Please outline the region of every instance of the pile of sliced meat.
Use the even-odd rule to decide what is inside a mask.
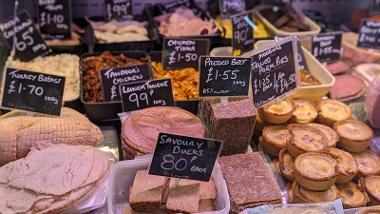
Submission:
[[[343,74],[341,75],[335,76],[335,84],[332,86],[331,91],[331,96],[332,98],[343,102],[353,100],[359,98],[364,95],[365,91],[365,86],[363,82],[360,78],[355,76],[351,74]]]
[[[33,148],[26,157],[10,163],[0,168],[0,213],[46,213],[59,212],[83,199],[89,197],[95,185],[105,176],[107,176],[111,163],[108,155],[90,146],[60,144],[56,145],[51,144],[41,149]]]
[[[0,117],[0,165],[25,157],[33,146],[49,143],[55,144],[86,145],[95,145],[104,139],[100,129],[80,113],[68,108],[62,108],[61,117],[49,117],[37,114],[32,116],[20,111],[13,111]]]

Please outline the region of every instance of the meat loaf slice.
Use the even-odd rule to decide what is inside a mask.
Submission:
[[[141,170],[136,173],[134,182],[130,192],[129,198],[129,202],[133,210],[138,212],[151,213],[155,213],[160,212],[161,200],[162,193],[163,189],[164,177],[158,176],[149,175],[147,170]]]
[[[343,61],[338,61],[331,63],[327,64],[326,69],[327,67],[327,69],[330,73],[335,75],[338,74],[344,73],[350,69],[350,68],[349,64]]]
[[[378,128],[380,129],[380,76],[377,76],[372,83],[368,89],[366,94],[365,101],[365,105],[368,115],[368,119],[373,127]]]
[[[343,74],[345,75],[340,75],[335,77],[336,79],[335,84],[333,85],[330,93],[332,98],[335,99],[342,101],[347,101],[358,98],[359,97],[363,95],[364,95],[364,85],[363,81],[359,78],[350,74]]]
[[[210,110],[210,113],[206,112],[202,113],[202,115],[209,115],[209,122],[204,122],[207,124],[206,133],[206,137],[208,137],[220,140],[224,142],[222,150],[221,155],[230,155],[242,153],[246,152],[250,143],[252,137],[255,124],[256,110],[253,105],[252,101],[248,99],[243,99],[245,100],[231,101],[225,104],[221,103],[212,104],[212,102],[206,101],[205,105],[211,105],[211,108],[203,105],[205,110]]]
[[[198,182],[197,184],[189,185],[179,185],[169,189],[169,193],[166,204],[166,208],[168,212],[173,213],[194,213],[198,212],[199,208],[200,194],[200,185]]]

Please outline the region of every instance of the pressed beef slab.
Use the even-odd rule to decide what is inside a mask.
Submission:
[[[254,153],[244,154],[223,157],[219,158],[219,163],[221,167],[222,173],[227,183],[228,188],[231,200],[232,208],[232,212],[238,212],[247,207],[252,207],[269,203],[280,203],[282,198],[279,186],[275,181],[271,171],[267,166],[264,159],[259,152]]]

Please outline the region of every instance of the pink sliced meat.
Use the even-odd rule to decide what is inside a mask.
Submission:
[[[330,73],[334,74],[338,74],[343,73],[350,69],[349,63],[348,65],[346,62],[342,61],[337,61],[332,63],[331,63],[327,65],[326,66],[327,69]]]
[[[330,93],[332,98],[335,99],[342,101],[346,101],[358,98],[364,94],[364,85],[363,81],[359,78],[350,74],[345,74],[343,75],[339,75],[335,77],[336,80],[334,85],[333,85]]]
[[[367,111],[368,117],[368,119],[373,127],[378,128],[380,129],[380,76],[377,76],[368,88],[365,99],[365,106]]]

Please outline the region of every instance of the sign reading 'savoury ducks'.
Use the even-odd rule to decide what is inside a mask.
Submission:
[[[362,22],[359,33],[359,37],[357,45],[358,47],[369,48],[380,49],[380,22],[378,21],[374,21],[366,19],[365,18]]]

